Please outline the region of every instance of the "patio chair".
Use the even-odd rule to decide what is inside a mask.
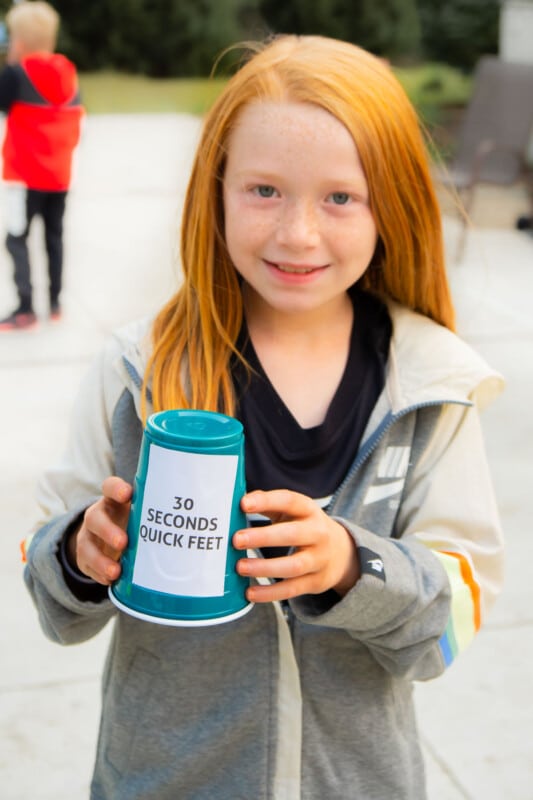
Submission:
[[[529,188],[531,207],[533,211],[533,198],[532,171],[527,162],[527,152],[533,129],[533,64],[505,62],[495,56],[484,56],[479,61],[475,70],[473,92],[463,117],[455,156],[447,171],[440,178],[441,182],[453,186],[460,196],[466,215],[461,215],[462,225],[455,256],[458,261],[464,251],[468,215],[472,205],[475,187],[480,181],[500,185],[511,185],[520,180],[526,180]]]

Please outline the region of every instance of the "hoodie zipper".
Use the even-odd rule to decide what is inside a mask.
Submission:
[[[142,387],[143,381],[137,370],[133,364],[123,355],[122,357],[122,361],[127,372],[129,376],[138,390],[142,392]],[[146,399],[151,405],[152,401],[152,393],[149,386],[146,391]]]
[[[354,476],[363,464],[376,449],[388,430],[400,419],[408,414],[423,408],[442,406],[447,404],[454,405],[472,406],[472,402],[457,400],[439,400],[425,402],[412,405],[395,414],[389,412],[378,427],[361,448],[356,458],[344,479],[333,495],[327,508],[328,513],[333,510],[339,496],[347,484]]]

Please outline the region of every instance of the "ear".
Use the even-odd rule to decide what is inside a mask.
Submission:
[[[8,52],[7,57],[7,62],[12,64],[13,63],[18,63],[22,58],[28,54],[27,48],[21,38],[15,37],[11,37],[10,39]]]

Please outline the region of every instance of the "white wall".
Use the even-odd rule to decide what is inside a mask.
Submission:
[[[501,58],[505,61],[528,63],[533,64],[533,0],[503,0],[500,18],[499,49]],[[533,133],[528,148],[528,162],[533,165]]]
[[[533,0],[505,0],[502,5],[500,20],[500,32],[499,43],[500,55],[503,60],[528,63],[533,63]]]

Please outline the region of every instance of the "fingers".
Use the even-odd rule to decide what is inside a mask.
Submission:
[[[99,541],[101,547],[113,558],[118,558],[126,545],[127,537],[124,528],[127,523],[128,511],[120,512],[113,507],[109,508],[109,502],[105,497],[86,509],[81,534],[84,527]],[[120,517],[119,523],[114,521]],[[124,525],[119,524],[122,520]]]
[[[108,585],[118,578],[121,570],[118,561],[127,544],[127,535],[125,531],[129,515],[132,487],[120,478],[113,476],[105,480],[102,487],[103,496],[85,511],[84,520],[76,538],[76,563],[82,572],[101,584]]]
[[[233,536],[233,543],[237,550],[256,549],[267,547],[300,547],[311,543],[314,537],[313,532],[307,524],[299,521],[286,521],[270,525],[260,526],[239,531]]]
[[[246,513],[258,513],[273,519],[281,514],[293,518],[307,516],[318,508],[312,499],[299,493],[283,489],[279,490],[263,491],[257,490],[244,496],[241,501],[241,508]]]
[[[278,558],[267,558],[269,559],[258,558],[240,559],[237,563],[237,570],[242,576],[288,579],[304,575],[308,575],[316,571],[311,554],[305,551],[298,551],[290,555]]]
[[[80,537],[81,531],[78,535],[77,552],[77,561],[79,569],[86,575],[101,584],[105,585],[109,585],[119,577],[121,571],[120,566],[112,557],[106,555],[98,539],[93,534],[87,533],[84,537]]]
[[[118,526],[125,527],[128,518],[130,505],[129,505],[132,495],[132,486],[116,476],[111,476],[105,480],[102,486],[102,490],[106,509],[110,516]]]
[[[312,499],[302,494],[287,490],[255,491],[244,496],[241,501],[241,508],[247,513],[257,513],[269,518],[276,525],[251,528],[238,532],[233,539],[234,546],[238,549],[254,549],[265,547],[285,546],[294,547],[303,546],[313,541],[322,521],[323,513]]]
[[[121,478],[116,476],[110,476],[103,481],[102,488],[103,496],[113,500],[119,503],[123,503],[127,502],[131,499],[132,491],[132,486]]]
[[[258,550],[270,547],[288,547],[292,551],[282,558],[242,558],[237,563],[236,569],[239,574],[256,579],[265,578],[278,579],[270,586],[251,586],[247,591],[248,599],[255,602],[266,602],[291,598],[303,594],[317,594],[333,588],[342,597],[355,585],[359,576],[357,549],[350,533],[341,525],[330,517],[310,498],[298,493],[286,490],[256,491],[244,496],[241,502],[242,509],[248,513],[258,513],[268,517],[274,524],[237,531],[232,539],[237,550]]]
[[[299,550],[285,557],[268,559],[260,558],[240,559],[237,563],[236,568],[238,573],[246,577],[255,578],[269,578],[278,580],[269,585],[251,585],[247,591],[247,598],[253,602],[268,602],[286,599],[302,594],[314,594],[324,591],[323,580],[323,566],[317,562],[316,555],[309,550]]]
[[[306,594],[314,593],[309,590],[309,584],[306,578],[293,578],[266,585],[253,585],[248,588],[246,592],[246,596],[249,602],[260,603],[266,603],[286,600]]]

